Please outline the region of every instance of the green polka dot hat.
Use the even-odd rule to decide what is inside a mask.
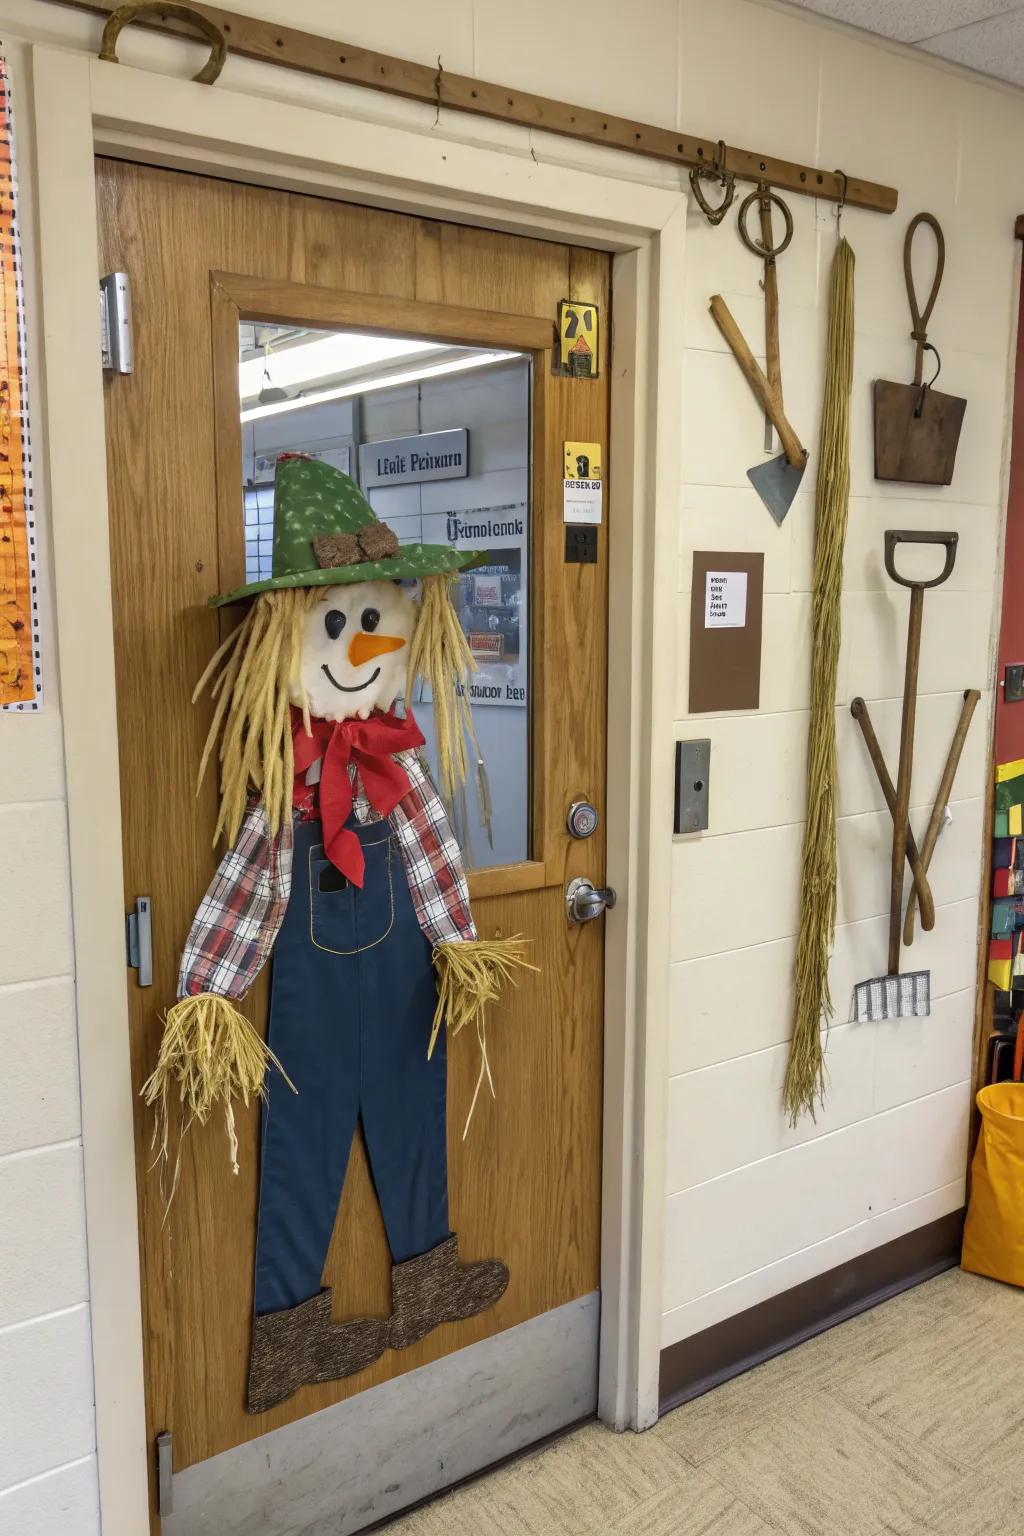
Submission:
[[[210,599],[211,607],[235,603],[264,591],[381,580],[413,579],[461,570],[480,560],[480,552],[454,549],[445,545],[415,543],[400,545],[392,530],[380,521],[350,476],[319,460],[296,454],[280,455],[276,466],[272,576]]]

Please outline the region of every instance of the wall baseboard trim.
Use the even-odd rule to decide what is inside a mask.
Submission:
[[[660,1358],[659,1413],[663,1413],[705,1393],[761,1363],[902,1292],[959,1264],[965,1212],[962,1208],[887,1243],[662,1350]]]

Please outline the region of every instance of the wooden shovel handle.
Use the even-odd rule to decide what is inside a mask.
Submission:
[[[766,371],[768,381],[778,397],[780,407],[784,408],[784,400],[782,387],[779,330],[779,307],[776,260],[773,253],[765,256],[763,282],[765,301]],[[764,195],[759,205],[759,214],[763,245],[766,252],[772,252],[773,233],[772,226],[771,199]]]
[[[788,462],[795,467],[801,467],[806,463],[807,455],[796,434],[787,419],[778,397],[760,368],[727,305],[721,295],[714,295],[710,301],[710,311],[766,415],[770,418],[778,433]]]

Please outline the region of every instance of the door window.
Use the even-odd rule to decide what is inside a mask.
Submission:
[[[282,451],[311,453],[353,476],[374,509],[404,543],[425,542],[477,550],[486,558],[460,575],[455,607],[477,666],[470,683],[473,719],[483,767],[469,778],[458,804],[448,808],[470,868],[515,864],[531,858],[530,811],[529,559],[531,460],[531,356],[525,353],[456,346],[411,337],[375,336],[351,330],[327,331],[243,321],[239,325],[239,395],[241,404],[243,509],[246,582],[271,575],[275,460]],[[420,695],[409,701],[425,737],[428,762],[435,769],[432,707],[420,684]],[[491,825],[485,825],[484,799],[491,804]]]

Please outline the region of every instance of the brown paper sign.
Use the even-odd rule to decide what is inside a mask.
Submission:
[[[689,691],[689,711],[693,713],[759,708],[764,558],[763,553],[694,552],[691,597]]]

